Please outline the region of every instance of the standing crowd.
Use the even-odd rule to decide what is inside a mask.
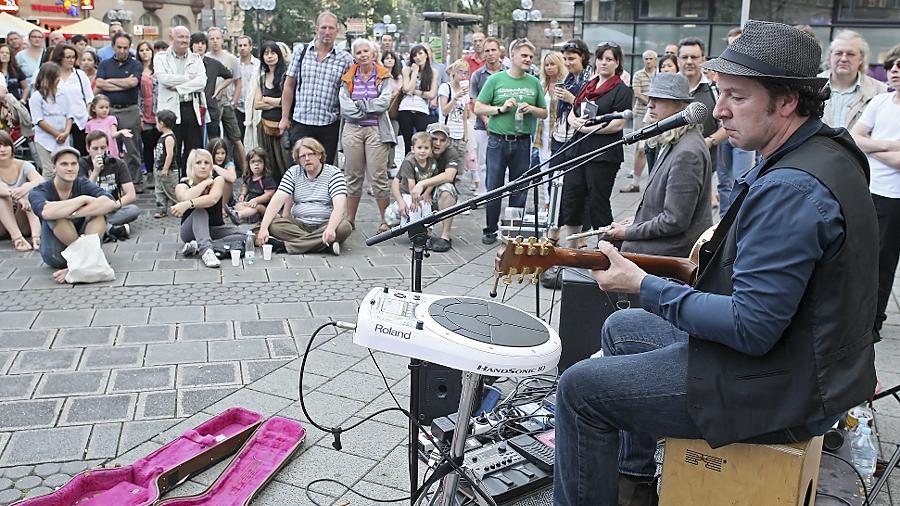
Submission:
[[[705,43],[692,37],[667,46],[665,56],[646,50],[643,67],[630,77],[624,68],[625,53],[616,43],[603,43],[593,50],[576,38],[542,54],[525,38],[508,44],[478,32],[471,35],[472,53],[446,65],[435,62],[430,45],[415,44],[403,58],[388,33],[378,42],[356,38],[347,51],[334,45],[340,28],[336,15],[323,11],[316,20],[314,39],[291,48],[280,42],[265,41],[255,57],[251,38],[238,36],[234,55],[225,48],[225,35],[219,27],[195,33],[182,26],[171,28],[168,42],[134,41],[117,23],[110,24],[110,44],[96,51],[82,38],[33,31],[25,38],[11,32],[0,50],[0,190],[0,236],[9,237],[17,251],[40,250],[48,265],[65,266],[58,254],[79,234],[57,231],[55,221],[31,202],[41,187],[47,200],[70,200],[86,195],[111,198],[111,207],[85,204],[84,217],[102,217],[105,240],[126,240],[139,214],[135,197],[152,186],[156,202],[155,218],[179,216],[185,255],[199,255],[206,266],[218,267],[217,246],[241,244],[243,223],[255,228],[256,242],[290,254],[324,251],[340,254],[340,244],[354,231],[364,190],[375,198],[380,232],[458,203],[462,192],[484,193],[522,176],[533,165],[567,168],[574,158],[585,162],[565,174],[562,185],[545,184],[540,204],[551,220],[548,236],[554,242],[584,230],[597,229],[635,251],[681,255],[711,223],[714,207],[724,216],[735,180],[754,165],[758,155],[733,146],[719,120],[711,115],[700,125],[675,130],[636,145],[632,181],[618,191],[644,193],[634,220],[614,224],[610,200],[625,151],[613,146],[627,127],[636,130],[680,112],[693,100],[713,109],[719,96],[715,73],[703,70]],[[886,301],[900,248],[891,231],[899,192],[892,181],[898,139],[889,106],[898,105],[885,84],[865,75],[869,50],[861,36],[848,30],[831,41],[829,69],[822,73],[832,87],[823,120],[830,125],[848,128],[869,157],[873,170],[872,190],[883,224],[881,267]],[[481,239],[485,245],[497,242],[502,202],[489,202]],[[427,247],[440,253],[452,249],[452,220],[447,220],[429,238]],[[622,118],[596,124],[594,118],[629,109],[635,113],[632,126]],[[99,229],[98,220],[73,221],[76,232]],[[558,272],[552,268],[542,275],[544,286],[558,286]],[[525,192],[510,195],[509,208],[525,208]],[[59,169],[75,156],[75,177]],[[17,148],[31,154],[31,161],[14,159]],[[403,142],[404,159],[395,159],[397,142]],[[885,60],[888,77],[895,80],[897,71]],[[737,28],[728,35],[729,45],[741,35]]]

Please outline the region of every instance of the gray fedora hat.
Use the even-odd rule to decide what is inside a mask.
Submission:
[[[660,72],[656,72],[649,89],[646,95],[651,98],[664,99],[693,102],[689,89],[689,84],[686,78],[680,74],[676,74]]]
[[[727,47],[719,57],[703,64],[702,68],[729,75],[768,78],[824,87],[828,79],[817,77],[821,56],[821,49],[817,41],[809,35],[791,26],[779,23],[753,20],[748,20],[740,37]]]

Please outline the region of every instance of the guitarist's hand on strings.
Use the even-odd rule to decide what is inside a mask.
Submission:
[[[610,267],[606,270],[591,270],[592,277],[597,281],[599,287],[605,291],[631,294],[639,293],[642,281],[647,274],[634,263],[623,257],[613,245],[605,241],[600,241],[598,245],[599,251],[606,255],[610,262]]]

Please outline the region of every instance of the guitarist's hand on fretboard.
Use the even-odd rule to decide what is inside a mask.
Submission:
[[[609,268],[605,270],[591,270],[591,274],[602,290],[609,292],[635,294],[640,292],[641,283],[647,273],[631,261],[622,256],[614,246],[606,241],[599,241],[598,250],[608,257],[610,264]]]

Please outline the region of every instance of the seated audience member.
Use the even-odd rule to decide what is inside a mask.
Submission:
[[[84,177],[78,176],[78,169],[80,153],[75,149],[64,145],[50,156],[54,177],[38,185],[29,192],[28,198],[34,212],[41,220],[40,254],[45,264],[58,270],[53,273],[53,278],[59,283],[64,283],[67,272],[67,262],[61,253],[83,234],[95,234],[102,237],[107,228],[106,215],[117,208],[112,195]]]
[[[402,161],[397,175],[392,182],[391,192],[394,200],[386,211],[385,217],[387,224],[394,226],[417,220],[431,213],[431,189],[416,185],[420,180],[430,177],[432,170],[436,170],[436,164],[432,156],[431,136],[426,132],[417,132],[411,137],[412,149]]]
[[[237,204],[233,210],[226,208],[226,212],[235,224],[245,221],[249,223],[259,222],[266,211],[267,206],[278,187],[271,175],[271,166],[268,162],[266,152],[263,148],[258,147],[248,151],[246,162],[247,173],[243,177],[243,182],[240,194],[237,200]]]
[[[670,256],[687,257],[699,236],[712,225],[710,193],[711,181],[710,158],[701,133],[696,125],[686,125],[666,132],[649,141],[659,154],[651,171],[646,189],[632,223],[627,225],[615,223],[605,235],[608,240],[624,240],[622,251]],[[679,74],[658,73],[653,79],[648,92],[648,121],[655,123],[679,113],[692,101],[686,79]]]
[[[257,244],[262,245],[268,242],[274,245],[273,251],[297,254],[330,250],[336,255],[340,255],[340,245],[350,234],[353,228],[345,216],[347,201],[347,187],[341,169],[325,163],[326,153],[324,146],[314,138],[305,137],[298,140],[293,149],[293,157],[298,164],[291,167],[283,177],[277,191],[270,201],[257,232]],[[293,197],[293,202],[289,216],[280,216],[279,211]]]
[[[225,197],[226,207],[234,204],[234,184],[237,180],[237,172],[234,160],[231,157],[226,143],[223,138],[215,138],[208,141],[207,150],[213,155],[213,177],[220,176],[224,178],[223,194]]]
[[[195,149],[189,154],[186,166],[187,176],[175,188],[176,199],[180,202],[171,207],[170,212],[177,217],[181,217],[181,226],[180,237],[185,243],[181,255],[192,256],[199,253],[205,266],[217,269],[221,264],[213,249],[213,240],[220,240],[226,243],[242,240],[244,235],[240,229],[232,225],[225,225],[223,219],[223,198],[224,178],[213,174],[213,157],[207,150]]]
[[[22,252],[39,249],[40,243],[40,224],[39,220],[32,210],[27,197],[29,192],[36,186],[44,181],[32,163],[13,158],[14,142],[8,133],[0,130],[0,238],[9,236],[16,251]],[[26,233],[30,233],[32,245],[23,237]]]
[[[124,161],[109,154],[109,143],[107,135],[101,131],[94,131],[86,135],[85,142],[89,155],[79,158],[79,175],[87,178],[112,195],[115,200],[116,209],[107,215],[108,228],[108,235],[115,240],[126,240],[130,234],[130,229],[128,224],[136,220],[140,215],[140,210],[136,204],[136,191],[128,168]]]

